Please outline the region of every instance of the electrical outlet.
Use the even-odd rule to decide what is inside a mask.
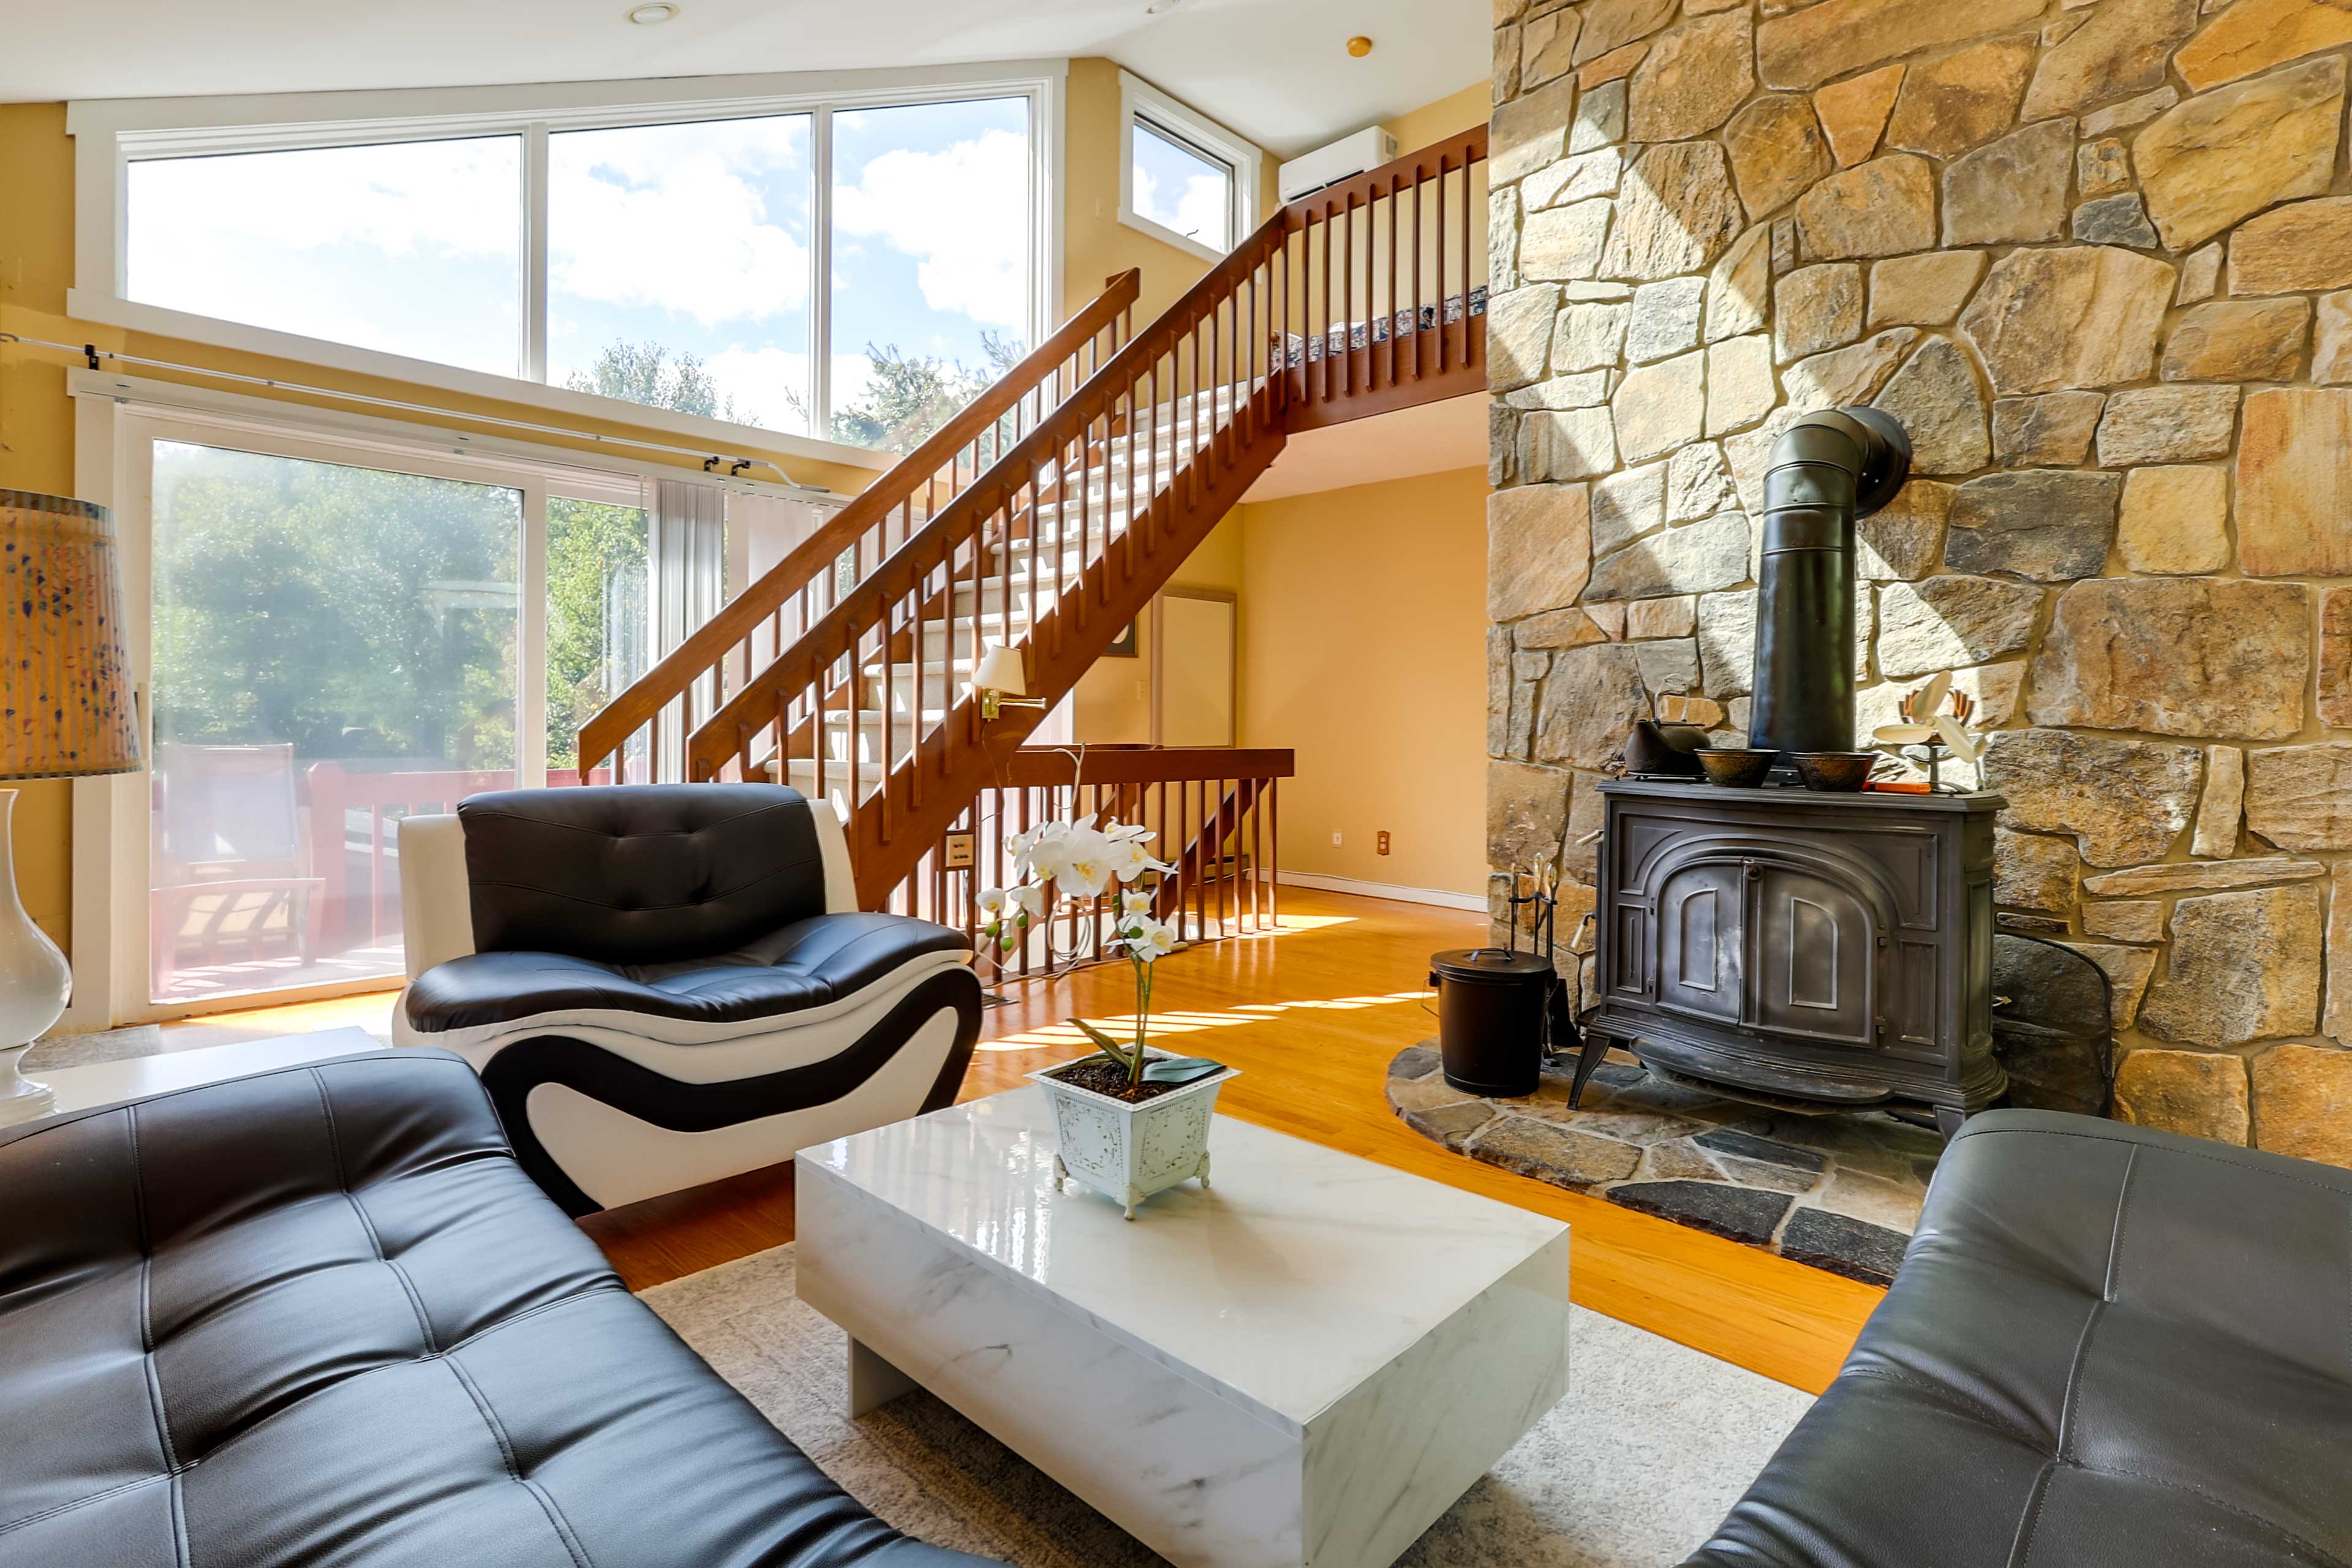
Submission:
[[[1391,833],[1387,830],[1381,830],[1377,836],[1376,854],[1385,857],[1391,853]]]
[[[1331,842],[1334,847],[1340,847],[1342,843],[1342,836],[1341,832],[1334,831],[1331,837]]]

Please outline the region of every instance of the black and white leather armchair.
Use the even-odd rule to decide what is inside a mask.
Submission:
[[[952,1103],[978,1037],[982,993],[963,933],[918,919],[856,910],[845,837],[831,808],[784,786],[746,784],[597,786],[484,793],[461,801],[455,815],[405,818],[398,838],[409,984],[394,1012],[396,1043],[452,1049],[479,1071],[523,1166],[568,1213],[583,1215],[782,1162],[799,1149]]]

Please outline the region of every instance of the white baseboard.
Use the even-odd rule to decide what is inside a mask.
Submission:
[[[1381,883],[1349,878],[1299,872],[1285,869],[1276,872],[1279,885],[1295,886],[1350,895],[1447,908],[1484,913],[1488,906],[1483,896],[1433,889]]]

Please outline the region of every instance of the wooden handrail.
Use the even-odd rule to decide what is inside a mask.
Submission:
[[[614,758],[629,736],[650,722],[701,677],[716,668],[771,616],[935,478],[940,471],[1018,406],[1089,341],[1119,321],[1139,294],[1139,270],[1130,268],[1109,279],[1104,290],[1013,367],[729,603],[583,726],[577,742],[584,768]]]
[[[886,607],[917,590],[934,570],[952,563],[955,548],[975,535],[979,523],[1008,502],[1107,415],[1142,374],[1228,299],[1234,287],[1280,250],[1288,232],[1287,212],[1276,214],[1203,276],[1155,321],[1119,348],[1107,363],[930,519],[783,652],[772,661],[694,732],[687,746],[686,774],[691,780],[709,780],[773,711],[776,692],[808,686],[826,664],[856,650],[856,639],[876,625]]]
[[[1041,788],[1069,785],[1153,784],[1183,780],[1295,777],[1295,751],[1286,748],[1115,746],[1031,746],[1013,751],[1003,765],[998,781],[1004,786]]]

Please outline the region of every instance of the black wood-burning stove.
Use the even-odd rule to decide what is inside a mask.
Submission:
[[[1991,1052],[1992,828],[2000,796],[1817,793],[1792,786],[1736,791],[1696,784],[1624,779],[1604,783],[1605,814],[1597,902],[1599,1005],[1585,1029],[1630,1050],[1651,1069],[1744,1098],[1803,1109],[1881,1108],[1932,1110],[1948,1127],[2000,1096],[2006,1080]]]
[[[1948,1131],[2003,1092],[2006,1079],[1992,1051],[1993,828],[1999,795],[1808,792],[1776,768],[1777,786],[1738,790],[1685,780],[1623,778],[1608,782],[1597,891],[1598,965],[1578,1089],[1607,1044],[1627,1047],[1652,1071],[1761,1103],[1811,1110],[1875,1108],[1933,1116]],[[1853,743],[1853,521],[1892,499],[1907,470],[1908,443],[1899,425],[1874,409],[1809,415],[1779,440],[1768,472],[1749,745],[1787,752],[1850,750]]]

